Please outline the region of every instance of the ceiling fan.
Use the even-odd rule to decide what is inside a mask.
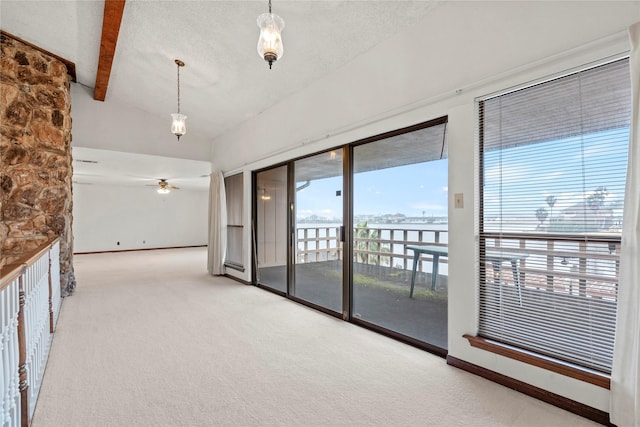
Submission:
[[[157,192],[160,194],[169,194],[171,189],[179,190],[179,187],[174,186],[169,184],[167,180],[168,179],[160,179],[158,183],[158,187]]]

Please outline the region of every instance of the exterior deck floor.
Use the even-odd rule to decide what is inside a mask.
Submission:
[[[431,273],[417,272],[413,299],[409,297],[411,271],[381,266],[354,263],[353,309],[352,314],[353,318],[362,320],[440,348],[447,350],[447,276],[439,275],[435,291],[431,290]],[[295,286],[291,293],[296,297],[327,308],[338,313],[342,313],[342,267],[340,261],[326,261],[303,264],[297,264],[295,270]],[[274,266],[259,269],[259,282],[264,285],[282,291],[286,290],[286,266]]]

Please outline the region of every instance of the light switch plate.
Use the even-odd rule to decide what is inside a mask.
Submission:
[[[455,208],[463,208],[464,206],[464,200],[463,193],[455,193],[454,196],[454,204]]]

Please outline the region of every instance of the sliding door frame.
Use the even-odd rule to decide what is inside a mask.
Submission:
[[[353,146],[347,143],[343,148],[343,226],[342,230],[343,256],[343,309],[342,318],[346,321],[352,321],[353,281],[353,262],[353,196],[353,178],[352,174],[353,168]]]
[[[340,147],[323,150],[263,168],[252,171],[252,237],[251,245],[252,249],[251,256],[253,260],[252,267],[251,283],[262,289],[264,289],[329,315],[347,320],[350,310],[349,299],[349,292],[345,292],[345,271],[351,271],[350,263],[345,262],[347,256],[344,251],[342,263],[343,267],[342,288],[343,286],[342,312],[337,312],[322,306],[295,296],[296,237],[295,202],[296,187],[295,176],[295,162],[321,154],[337,150],[343,150],[343,220],[342,227],[346,236],[348,229],[346,225],[345,209],[344,209],[346,197],[350,197],[345,183],[346,177],[345,154],[349,147],[345,145]],[[257,244],[257,175],[262,172],[278,168],[283,166],[287,166],[287,243],[286,292],[271,288],[260,283],[257,276],[258,267]],[[351,248],[347,248],[344,240],[339,240],[343,245],[343,251],[347,250],[352,253]],[[350,265],[345,269],[346,264]]]
[[[352,223],[353,217],[353,176],[353,153],[355,147],[404,134],[448,123],[448,116],[441,117],[417,124],[358,140],[347,145],[349,152],[349,173],[344,175],[349,177],[349,198],[348,202],[349,206],[349,219]],[[352,316],[353,310],[353,277],[350,273],[348,286],[350,300],[349,313],[349,321],[352,323],[413,346],[442,357],[446,357],[449,351],[436,346],[400,333],[369,322]],[[353,235],[353,230],[351,230],[349,243],[350,249],[352,249]]]
[[[251,242],[253,263],[252,283],[262,288],[314,309],[392,338],[442,357],[447,357],[448,350],[436,346],[358,318],[353,317],[353,240],[354,236],[353,223],[353,184],[354,148],[361,145],[448,123],[448,115],[431,120],[365,138],[336,147],[322,150],[302,156],[264,168],[259,169],[252,172],[252,235],[256,236]],[[343,276],[342,313],[338,313],[324,307],[299,298],[294,295],[295,267],[296,224],[295,219],[295,174],[294,165],[296,161],[335,150],[342,150],[343,156],[343,209],[342,270]],[[287,292],[285,293],[260,284],[257,280],[257,236],[255,232],[257,225],[257,173],[283,166],[287,165],[287,202],[288,210],[287,219],[288,241],[287,254]]]
[[[287,298],[290,280],[290,269],[288,260],[291,258],[289,240],[287,237],[287,251],[286,260],[287,258],[286,274],[287,292],[283,292],[277,289],[264,285],[259,282],[258,273],[259,268],[258,263],[258,248],[257,241],[258,237],[257,233],[258,225],[258,202],[257,204],[258,192],[257,179],[259,173],[276,169],[283,166],[287,166],[287,177],[289,172],[289,162],[283,162],[253,171],[251,175],[251,191],[252,195],[251,200],[251,249],[252,268],[251,279],[251,283],[260,288]],[[290,230],[290,219],[288,214],[286,229]],[[287,206],[289,206],[289,195],[287,195]]]

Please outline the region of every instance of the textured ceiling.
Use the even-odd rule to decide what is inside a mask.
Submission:
[[[181,111],[188,116],[188,129],[209,141],[262,112],[292,94],[305,88],[385,40],[415,23],[439,2],[427,1],[273,1],[273,11],[285,20],[283,57],[271,70],[255,51],[259,32],[256,21],[258,15],[267,11],[268,1],[184,1],[128,0],[125,8],[107,94],[106,101],[114,100],[169,120],[169,114],[176,111],[176,57],[187,63],[181,71]],[[3,0],[0,4],[0,22],[2,29],[74,62],[76,66],[78,84],[94,87],[99,53],[103,8],[103,1],[19,1]]]
[[[180,159],[157,156],[128,153],[80,147],[73,147],[74,185],[90,184],[95,185],[118,185],[142,187],[148,186],[152,189],[157,189],[156,185],[160,179],[166,179],[170,184],[186,190],[208,190],[211,167],[210,162]]]

